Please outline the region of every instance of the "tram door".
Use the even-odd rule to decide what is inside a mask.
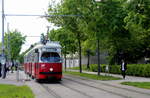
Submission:
[[[39,72],[39,65],[40,67],[39,62],[39,54],[38,49],[35,49],[35,66],[34,73],[35,71],[35,76],[36,78]]]

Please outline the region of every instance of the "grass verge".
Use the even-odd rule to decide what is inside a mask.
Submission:
[[[150,89],[150,82],[123,82],[120,84],[127,85],[141,88]]]
[[[25,85],[23,86],[18,86],[12,85],[0,84],[0,98],[34,98],[34,94],[33,93],[29,87]]]
[[[78,76],[85,77],[90,79],[99,80],[120,80],[121,78],[114,77],[110,76],[104,76],[100,75],[100,76],[92,74],[84,73],[75,72],[67,71],[68,72],[64,72],[64,74],[69,74]]]

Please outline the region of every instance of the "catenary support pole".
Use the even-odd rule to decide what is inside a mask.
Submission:
[[[6,60],[4,50],[5,49],[4,42],[4,16],[5,18],[4,9],[4,0],[2,0],[2,58],[1,62],[2,66],[2,72],[1,70],[3,80],[6,76]]]

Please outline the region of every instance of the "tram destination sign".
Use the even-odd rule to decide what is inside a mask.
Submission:
[[[51,52],[60,52],[60,49],[56,48],[42,48],[42,51]]]

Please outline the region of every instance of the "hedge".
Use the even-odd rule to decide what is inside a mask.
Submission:
[[[150,64],[127,64],[127,68],[126,73],[128,75],[135,76],[150,77]],[[121,68],[120,67],[122,66],[118,65],[112,65],[110,66],[109,67],[109,72],[115,74],[121,74],[121,69],[120,71]],[[101,72],[105,72],[105,69],[106,65],[101,65]],[[91,64],[92,68],[98,68],[97,65],[92,65]],[[94,69],[91,70],[97,71],[98,70]],[[96,67],[93,67],[94,66]]]
[[[128,75],[135,76],[150,77],[150,64],[127,64],[127,69],[126,74]],[[121,69],[120,71],[121,68],[120,67],[122,66],[118,65],[112,65],[110,66],[109,67],[109,73],[117,74],[121,74]],[[90,71],[97,72],[98,71],[98,67],[97,64],[91,64],[90,67]],[[101,72],[105,72],[106,65],[103,65],[102,63],[101,68]],[[88,70],[84,64],[83,69],[84,70]],[[71,68],[74,69],[79,69],[79,67],[74,67],[76,68]]]

